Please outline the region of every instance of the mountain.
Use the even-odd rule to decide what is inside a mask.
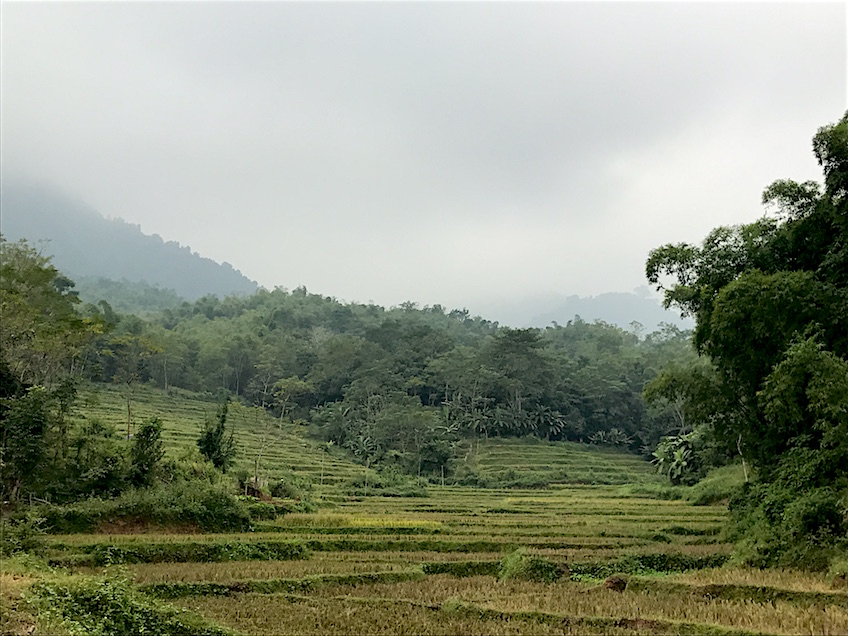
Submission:
[[[171,290],[190,301],[211,293],[221,297],[233,294],[250,294],[258,289],[258,284],[246,277],[228,263],[218,263],[191,251],[190,247],[172,241],[166,242],[159,236],[143,234],[139,226],[117,219],[109,219],[85,204],[46,186],[21,183],[3,183],[0,193],[0,230],[9,242],[24,238],[34,245],[46,240],[42,252],[53,256],[53,264],[71,277],[90,277],[141,282]]]
[[[639,323],[647,334],[660,328],[660,323],[670,324],[682,329],[694,329],[694,320],[682,319],[678,313],[664,309],[659,301],[651,295],[650,290],[643,286],[631,292],[611,292],[588,297],[555,295],[538,296],[524,299],[520,302],[511,302],[479,308],[481,314],[502,324],[514,327],[545,327],[554,322],[563,325],[577,316],[588,322],[599,320],[630,330],[633,322]]]

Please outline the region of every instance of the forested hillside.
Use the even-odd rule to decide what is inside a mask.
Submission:
[[[71,277],[102,277],[114,280],[126,279],[132,282],[142,282],[173,290],[179,295],[191,300],[207,294],[227,295],[252,293],[258,286],[227,263],[221,264],[192,252],[189,247],[142,233],[139,227],[118,219],[107,219],[94,209],[46,186],[4,181],[0,201],[2,209],[2,231],[7,240],[29,239],[43,254],[53,256],[54,265]]]
[[[648,408],[642,398],[643,387],[666,365],[694,360],[688,334],[670,326],[643,338],[603,322],[588,323],[578,319],[544,329],[511,330],[461,310],[447,311],[440,306],[420,308],[411,303],[389,309],[374,305],[346,304],[302,289],[259,291],[248,297],[231,296],[221,300],[212,295],[144,316],[118,312],[106,301],[80,302],[71,282],[25,242],[3,243],[5,314],[14,320],[4,320],[4,359],[15,382],[45,386],[50,391],[71,391],[79,379],[121,386],[126,394],[127,434],[133,433],[132,403],[134,387],[148,384],[166,390],[176,387],[226,397],[259,407],[279,419],[307,422],[314,437],[337,445],[366,466],[393,466],[408,473],[453,476],[455,455],[471,441],[489,437],[533,436],[549,440],[575,440],[650,454],[662,436],[681,429],[671,404],[657,399]],[[49,306],[30,306],[25,297],[35,292]],[[47,319],[61,321],[30,332],[30,327]]]
[[[390,456],[401,463],[425,461],[425,468],[437,470],[449,460],[451,442],[462,436],[534,436],[611,444],[649,453],[662,435],[680,427],[667,405],[657,403],[649,410],[641,398],[643,386],[666,364],[694,359],[687,333],[670,326],[642,338],[606,323],[575,320],[545,329],[513,330],[459,310],[447,311],[440,306],[419,308],[410,303],[394,308],[340,302],[302,289],[260,291],[246,298],[208,296],[143,319],[118,313],[106,303],[83,305],[82,314],[103,324],[105,329],[80,362],[88,378],[103,382],[122,382],[130,364],[134,382],[228,394],[281,416],[311,421],[318,434],[374,462]]]

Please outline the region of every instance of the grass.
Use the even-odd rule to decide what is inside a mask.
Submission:
[[[291,512],[270,520],[253,522],[251,531],[202,533],[195,524],[165,532],[162,528],[100,524],[98,533],[48,535],[46,557],[66,570],[49,570],[43,562],[24,563],[19,556],[2,564],[2,633],[52,633],[77,629],[94,633],[123,611],[148,617],[154,633],[175,616],[186,623],[185,634],[197,629],[228,630],[242,634],[664,634],[848,634],[848,590],[831,577],[784,570],[763,571],[724,565],[731,549],[721,534],[728,513],[723,501],[741,479],[738,466],[720,470],[691,490],[664,485],[651,466],[633,455],[577,444],[521,440],[481,440],[478,452],[469,454],[466,473],[487,487],[427,484],[428,497],[387,497],[343,490],[363,474],[364,468],[321,449],[296,424],[272,425],[266,438],[260,472],[270,480],[293,474],[313,482],[314,511]],[[173,457],[194,444],[201,420],[217,406],[202,396],[140,388],[133,408],[138,417],[161,416],[168,453]],[[263,424],[236,417],[239,468],[250,468],[262,442]],[[97,417],[121,427],[126,410],[119,392],[110,386],[95,405],[81,408],[76,417]],[[107,588],[120,602],[116,608],[104,602],[100,615],[89,611],[106,581],[126,577],[125,588]],[[24,601],[46,581],[53,581],[55,611]],[[602,580],[613,573],[629,577],[628,586],[622,594],[605,589]],[[521,576],[520,569],[556,565],[556,576]],[[500,576],[512,553],[522,556],[513,564],[519,576]],[[298,545],[297,559],[285,558]]]
[[[365,469],[334,453],[329,453],[317,442],[306,437],[304,427],[288,422],[280,422],[268,416],[258,418],[245,409],[235,406],[230,408],[228,423],[234,426],[237,451],[232,473],[242,469],[253,475],[255,462],[261,453],[260,475],[270,483],[293,474],[307,479],[319,486],[337,486],[360,476]],[[218,405],[210,395],[194,393],[178,389],[166,391],[147,386],[138,386],[134,388],[132,405],[133,421],[137,423],[152,417],[159,417],[163,422],[162,438],[168,456],[176,457],[187,448],[195,448],[202,424],[206,418],[215,416]],[[91,385],[81,392],[81,399],[75,413],[75,419],[96,419],[121,431],[125,431],[127,418],[125,397],[120,387],[109,385]]]

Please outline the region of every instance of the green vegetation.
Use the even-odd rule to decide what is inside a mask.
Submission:
[[[667,370],[647,386],[646,396],[673,404],[692,432],[662,441],[657,452],[661,467],[677,482],[698,477],[716,451],[729,455],[735,451],[758,473],[731,502],[733,525],[741,559],[755,565],[790,565],[826,569],[829,561],[848,551],[848,339],[845,327],[848,322],[848,112],[838,123],[821,128],[813,139],[813,151],[824,172],[824,187],[814,182],[775,181],[763,193],[763,201],[777,212],[752,224],[714,229],[700,247],[686,244],[666,245],[653,251],[647,262],[647,278],[665,292],[665,302],[696,318],[694,345],[709,364]]]
[[[215,634],[395,632],[462,633],[843,633],[848,631],[848,596],[845,591],[848,540],[848,342],[848,252],[848,113],[840,123],[820,129],[813,146],[825,172],[825,187],[781,181],[767,189],[764,200],[777,205],[782,217],[712,232],[701,246],[667,245],[652,252],[647,267],[651,282],[672,276],[665,300],[697,318],[694,338],[671,327],[642,338],[606,324],[576,320],[544,330],[514,330],[439,307],[345,305],[301,290],[261,292],[247,298],[205,298],[145,316],[118,313],[106,302],[81,306],[70,282],[28,244],[0,242],[0,346],[0,538],[3,632]],[[743,566],[792,568],[762,573]]]
[[[34,513],[43,517],[46,526],[54,533],[90,532],[109,525],[116,526],[142,527],[149,524],[163,527],[182,527],[214,532],[247,529],[251,523],[247,507],[238,502],[225,484],[211,484],[200,481],[178,481],[145,489],[131,489],[114,498],[104,499],[93,498],[63,506],[44,504],[33,508]]]
[[[563,577],[568,572],[566,568],[545,558],[528,554],[524,547],[519,549],[505,556],[501,562],[498,574],[499,580],[513,580],[534,581],[552,583]]]
[[[31,601],[38,609],[43,620],[59,626],[68,633],[104,636],[119,634],[136,634],[151,633],[164,635],[197,636],[226,636],[232,633],[194,615],[157,602],[137,592],[124,582],[114,578],[107,579],[87,578],[66,580],[60,579],[37,582],[32,588],[33,597]]]

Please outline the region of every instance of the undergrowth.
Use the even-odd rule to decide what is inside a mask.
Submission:
[[[98,529],[101,524],[121,522],[140,522],[164,525],[195,525],[201,530],[209,532],[247,530],[251,521],[247,507],[230,494],[223,484],[215,485],[204,482],[176,482],[148,489],[130,490],[113,499],[92,498],[68,506],[40,505],[32,512],[44,519],[44,525],[49,532],[62,534],[92,532]]]
[[[113,636],[119,634],[154,634],[158,636],[230,636],[232,632],[213,624],[186,610],[179,610],[144,595],[132,589],[128,582],[122,579],[91,578],[47,579],[34,583],[27,600],[45,621],[59,625],[70,634],[92,636]]]

